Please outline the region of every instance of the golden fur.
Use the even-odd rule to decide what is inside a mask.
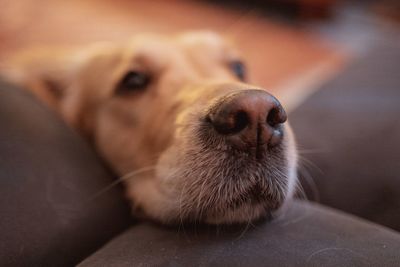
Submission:
[[[245,222],[259,218],[280,207],[291,197],[296,179],[296,154],[294,140],[289,126],[285,123],[285,133],[282,145],[266,162],[258,163],[249,161],[242,154],[230,151],[220,138],[212,135],[205,141],[198,138],[201,128],[201,119],[210,107],[221,97],[232,92],[258,87],[240,82],[228,67],[230,61],[239,59],[239,55],[232,45],[218,35],[210,32],[193,32],[174,36],[152,35],[140,35],[123,44],[105,43],[93,45],[75,50],[50,52],[46,50],[40,51],[28,51],[15,58],[2,72],[6,77],[30,90],[49,106],[59,113],[69,125],[78,130],[93,146],[118,175],[125,176],[133,172],[138,172],[125,181],[127,194],[135,210],[140,209],[146,216],[166,223],[197,220],[212,223],[224,223]],[[152,82],[145,91],[121,95],[114,92],[122,77],[131,69],[151,73]],[[254,183],[258,183],[267,191],[269,203],[250,204],[242,195]],[[243,198],[233,206],[233,201],[238,195]],[[229,171],[238,168],[244,171],[239,174]],[[240,181],[228,180],[238,174]],[[208,142],[213,145],[209,147],[204,146]]]

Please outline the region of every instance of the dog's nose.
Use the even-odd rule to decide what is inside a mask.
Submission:
[[[282,125],[287,119],[286,113],[278,100],[273,96],[262,90],[246,90],[228,95],[221,98],[216,105],[212,107],[208,115],[208,119],[219,134],[226,136],[236,147],[245,149],[251,147],[260,147],[264,145],[275,146],[281,142],[283,135]]]

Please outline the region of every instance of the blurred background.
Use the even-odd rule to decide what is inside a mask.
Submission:
[[[342,68],[345,62],[368,47],[376,36],[376,30],[384,24],[387,28],[399,22],[399,5],[396,0],[378,1],[301,0],[201,1],[169,1],[87,0],[83,1],[77,0],[64,1],[60,0],[0,0],[0,61],[14,52],[31,46],[78,45],[98,41],[123,41],[140,32],[154,32],[173,33],[187,30],[210,29],[234,38],[242,51],[252,73],[252,81],[267,88],[279,96],[284,95],[289,106],[303,98],[297,94],[301,92],[307,93]]]
[[[0,0],[0,62],[16,52],[33,46],[80,45],[97,41],[123,41],[138,33],[147,32],[173,33],[182,31],[210,29],[233,38],[242,52],[250,70],[250,81],[266,88],[282,100],[287,109],[293,111],[290,117],[299,141],[302,182],[308,198],[335,207],[400,230],[400,146],[398,140],[400,136],[400,0],[366,1],[314,0],[181,1],[75,0]]]
[[[251,70],[253,81],[272,90],[289,83],[290,79],[298,78],[318,66],[323,67],[324,77],[348,57],[347,52],[329,40],[309,30],[312,28],[301,24],[314,20],[323,21],[330,20],[335,6],[335,1],[328,0],[318,1],[245,1],[184,1],[167,1],[87,0],[83,1],[77,0],[66,1],[58,0],[0,0],[0,60],[16,51],[32,46],[67,45],[76,45],[105,40],[125,41],[136,33],[149,32],[173,33],[188,30],[197,30],[210,29],[234,38],[243,52]]]

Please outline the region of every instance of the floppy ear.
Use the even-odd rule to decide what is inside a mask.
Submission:
[[[87,101],[86,94],[83,87],[86,83],[84,77],[88,75],[84,70],[93,59],[104,51],[111,51],[112,46],[106,43],[99,43],[88,46],[82,46],[77,49],[30,49],[21,53],[17,53],[13,58],[0,63],[0,76],[30,91],[51,108],[58,112],[64,119],[67,123],[84,135],[90,137],[92,127],[90,118],[91,114],[90,110],[91,106]],[[94,61],[95,69],[97,69],[96,61]]]
[[[72,84],[77,73],[82,64],[82,59],[76,51],[40,49],[32,49],[17,54],[1,64],[0,74],[7,80],[29,90],[42,101],[52,108],[59,110],[61,102],[63,101],[68,89]]]
[[[85,136],[89,135],[88,125],[81,116],[83,105],[82,99],[79,96],[81,90],[77,81],[79,73],[85,62],[88,53],[83,53],[82,47],[81,50],[53,49],[32,49],[16,54],[11,58],[0,64],[0,75],[5,79],[30,91],[40,100],[63,117],[66,122]]]

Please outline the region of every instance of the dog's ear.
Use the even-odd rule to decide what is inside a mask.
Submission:
[[[32,92],[41,101],[61,115],[68,124],[72,126],[83,134],[88,135],[89,130],[81,115],[83,105],[82,101],[79,97],[79,90],[78,77],[81,70],[87,60],[87,53],[83,53],[83,48],[79,49],[32,49],[16,54],[12,58],[4,60],[0,64],[0,76],[6,80]]]
[[[20,86],[29,90],[41,100],[54,109],[58,110],[62,101],[66,94],[68,89],[72,84],[82,64],[82,59],[76,51],[70,50],[33,49],[31,49],[17,54],[1,63],[0,68],[0,75],[5,79]]]
[[[111,51],[114,45],[107,43],[97,43],[97,44],[64,49],[57,48],[43,49],[30,49],[20,53],[16,53],[12,58],[4,59],[0,62],[0,75],[7,80],[20,86],[30,91],[48,106],[60,114],[68,124],[72,126],[86,136],[90,135],[91,130],[90,119],[88,119],[90,106],[85,101],[83,86],[86,84],[82,76],[89,76],[85,70],[91,61],[95,66],[94,70],[98,69],[96,61],[92,62],[93,58],[98,58],[98,55],[103,55],[105,51]]]

